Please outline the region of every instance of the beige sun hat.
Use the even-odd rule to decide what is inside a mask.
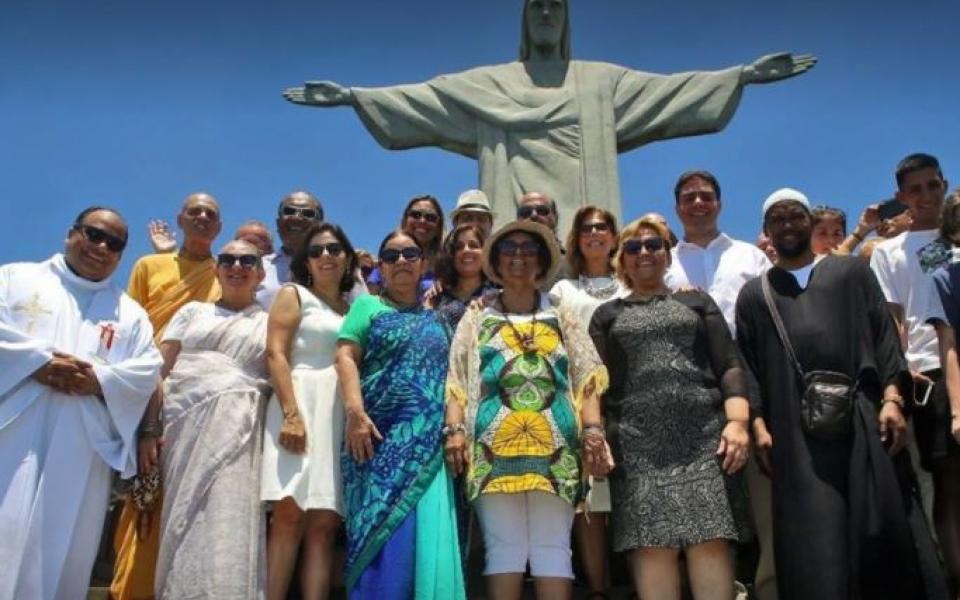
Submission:
[[[476,212],[488,214],[493,220],[494,214],[491,210],[489,200],[487,196],[483,191],[476,189],[471,189],[463,192],[458,198],[455,208],[451,214],[451,222],[455,221],[458,214],[465,212]]]
[[[488,279],[496,284],[502,284],[502,280],[496,273],[490,261],[492,249],[501,239],[514,232],[524,232],[540,238],[546,247],[549,255],[550,263],[542,275],[536,279],[536,285],[541,285],[546,281],[551,281],[561,264],[562,259],[558,243],[555,235],[551,229],[537,222],[526,220],[516,220],[505,225],[491,235],[484,245],[482,259],[482,268]]]

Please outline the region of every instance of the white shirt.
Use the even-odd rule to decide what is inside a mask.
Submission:
[[[560,279],[552,288],[549,294],[551,302],[557,306],[565,305],[576,314],[584,329],[588,329],[593,313],[601,304],[616,298],[622,298],[630,295],[631,291],[618,280],[611,277],[585,278],[586,283],[594,289],[610,289],[610,294],[599,299],[593,296],[582,286],[579,278]]]
[[[265,310],[269,310],[275,296],[283,284],[290,281],[290,265],[291,257],[282,252],[262,256],[262,262],[265,273],[264,279],[258,286],[256,292],[256,300]]]
[[[792,275],[793,275],[798,285],[801,289],[805,289],[807,287],[814,268],[826,255],[817,255],[809,265],[792,270],[786,270]]]
[[[876,246],[871,258],[871,266],[889,303],[898,304],[903,308],[907,335],[906,358],[911,368],[922,372],[939,368],[938,342],[935,329],[925,321],[934,317],[945,319],[932,276],[935,269],[926,274],[920,264],[919,253],[939,236],[938,230],[906,231],[905,232]]]
[[[744,284],[765,272],[772,265],[765,254],[754,245],[731,238],[725,234],[721,233],[704,248],[696,244],[680,241],[671,253],[672,263],[665,277],[666,285],[674,291],[684,286],[693,286],[708,293],[721,310],[731,332],[735,337],[735,308],[737,297]]]

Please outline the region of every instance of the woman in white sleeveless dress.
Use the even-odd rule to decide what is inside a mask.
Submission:
[[[616,219],[610,212],[595,206],[581,207],[576,213],[566,243],[566,254],[570,278],[558,281],[550,291],[551,302],[556,305],[562,305],[575,314],[586,330],[596,308],[605,302],[629,295],[630,291],[615,277],[612,258],[616,250],[618,235]],[[608,480],[591,478],[586,505],[592,516],[588,519],[582,509],[578,510],[573,527],[577,552],[589,590],[588,597],[605,597],[607,591],[606,518],[611,509]]]
[[[343,437],[344,414],[334,362],[338,331],[348,307],[346,295],[355,285],[356,255],[347,237],[338,226],[326,223],[313,227],[291,262],[291,273],[295,283],[284,285],[270,309],[267,339],[267,358],[274,389],[267,411],[262,466],[262,500],[274,502],[268,544],[268,600],[285,599],[302,541],[304,547],[300,584],[303,599],[328,598],[332,581],[333,543],[343,515],[340,455]]]

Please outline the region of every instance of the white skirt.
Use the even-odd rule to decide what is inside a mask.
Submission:
[[[275,394],[270,400],[267,410],[262,462],[261,497],[263,501],[276,501],[290,496],[302,510],[332,510],[344,516],[340,462],[344,431],[345,415],[342,400],[339,393],[337,376],[333,366],[318,369],[300,366],[291,370],[294,392],[306,432],[306,453],[292,454],[281,446],[278,441],[283,418],[281,407]]]

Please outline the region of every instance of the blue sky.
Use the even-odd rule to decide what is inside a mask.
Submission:
[[[242,221],[252,217],[272,223],[277,202],[287,191],[306,187],[322,200],[329,219],[342,224],[356,244],[370,248],[396,223],[405,200],[418,193],[434,193],[449,211],[460,191],[476,185],[476,163],[432,148],[391,153],[376,145],[350,108],[320,110],[293,106],[282,100],[280,90],[308,79],[331,79],[347,85],[377,86],[425,80],[437,74],[516,59],[521,0],[477,2],[284,0],[258,1],[3,0],[0,4],[0,200],[5,218],[0,219],[0,262],[41,259],[60,248],[69,221],[86,204],[105,203],[119,207],[131,225],[132,240],[118,274],[124,282],[135,258],[147,252],[146,223],[152,217],[172,219],[187,193],[205,189],[221,199],[225,223],[224,239]],[[666,213],[674,224],[672,186],[679,172],[695,167],[713,170],[723,185],[722,228],[738,237],[753,239],[758,231],[760,202],[775,188],[788,185],[805,191],[813,201],[845,208],[853,220],[866,203],[892,196],[894,164],[911,151],[937,154],[953,187],[960,182],[960,36],[960,2],[948,0],[773,3],[756,1],[663,3],[644,0],[572,0],[573,57],[612,62],[647,71],[662,72],[724,68],[778,50],[815,53],[821,63],[808,75],[773,86],[750,86],[732,123],[718,135],[656,143],[620,157],[624,217],[631,218],[651,209]]]

